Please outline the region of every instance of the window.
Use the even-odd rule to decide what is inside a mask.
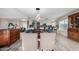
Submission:
[[[59,30],[62,30],[63,31],[68,29],[68,19],[66,19],[59,22]]]

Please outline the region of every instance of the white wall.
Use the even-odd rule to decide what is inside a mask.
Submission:
[[[5,19],[0,19],[0,29],[8,29],[8,24],[11,23],[16,24],[20,26],[20,22],[18,20],[14,19],[15,20]]]
[[[27,29],[27,21],[20,21],[20,27],[23,27]]]
[[[8,21],[2,20],[0,20],[0,29],[7,29],[8,27]]]

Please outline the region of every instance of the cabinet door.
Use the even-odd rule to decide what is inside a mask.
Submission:
[[[10,40],[9,31],[3,30],[0,32],[0,46],[7,46],[10,42]]]
[[[78,33],[77,38],[78,43],[79,41],[79,31],[76,33]]]
[[[74,40],[75,39],[76,40],[78,36],[79,35],[75,32],[72,32],[72,36]]]
[[[72,16],[69,16],[68,19],[69,19],[68,22],[68,28],[73,28],[74,20]]]

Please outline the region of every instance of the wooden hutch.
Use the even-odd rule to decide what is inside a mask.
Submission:
[[[70,38],[72,40],[79,42],[79,12],[68,16],[68,38]]]

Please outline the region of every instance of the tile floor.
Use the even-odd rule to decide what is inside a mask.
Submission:
[[[0,48],[0,51],[21,51],[22,44],[22,40],[19,40],[17,41],[9,47]]]
[[[74,42],[76,41],[71,40],[68,38],[66,37],[68,36],[61,34],[63,33],[57,33],[56,37],[56,41],[55,46],[56,44],[55,49],[57,51],[79,51],[79,42]]]
[[[57,33],[56,36],[55,42],[55,46],[54,51],[79,51],[79,42],[76,42],[67,38],[67,36],[66,36],[61,33]],[[0,48],[0,51],[22,51],[22,47],[21,49],[22,45],[22,40],[18,40],[18,41],[10,46],[11,47]],[[37,51],[39,51],[38,49]]]

